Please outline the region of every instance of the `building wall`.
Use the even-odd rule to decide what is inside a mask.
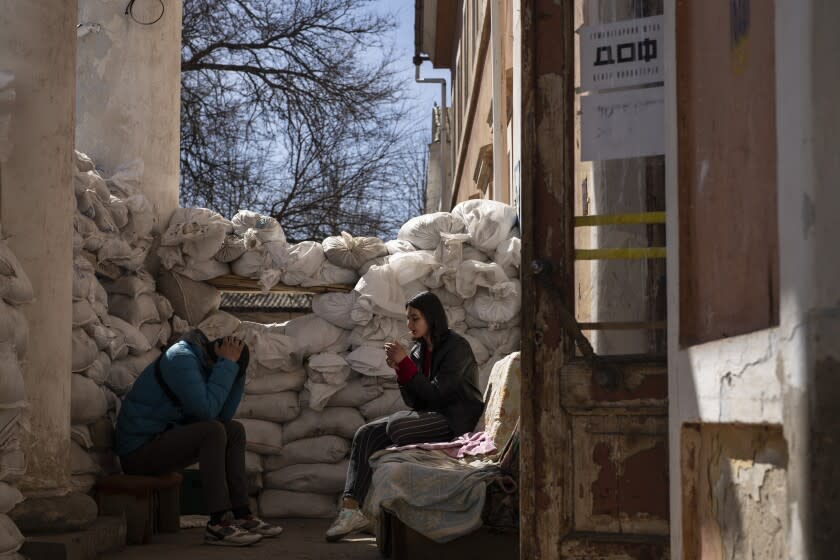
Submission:
[[[780,288],[780,326],[690,347],[679,345],[679,247],[675,242],[668,245],[670,457],[671,477],[671,519],[683,521],[681,530],[674,526],[671,533],[672,557],[731,558],[745,550],[738,533],[757,543],[769,526],[780,532],[757,557],[826,558],[836,534],[836,486],[831,473],[836,472],[837,446],[826,434],[838,430],[836,414],[829,414],[829,401],[836,403],[840,324],[840,263],[832,246],[840,236],[840,226],[835,218],[840,208],[840,163],[831,153],[839,143],[840,111],[835,104],[840,88],[835,58],[840,42],[833,30],[840,19],[840,5],[810,0],[797,3],[775,2],[777,161]],[[675,42],[675,0],[666,1],[666,164],[668,208],[677,208]],[[747,455],[727,454],[729,469],[720,470],[720,454],[695,454],[696,449],[726,448],[726,443],[751,441],[760,425],[778,432],[786,460],[771,452],[773,446],[757,444]],[[709,520],[709,507],[729,512],[744,525],[734,534],[722,519]],[[707,470],[714,475],[693,495],[694,472]],[[668,212],[668,239],[676,239],[679,228],[676,212]],[[712,493],[713,504],[692,501],[692,496]],[[779,555],[775,546],[782,538],[787,552]],[[707,458],[698,465],[690,466],[690,457]]]
[[[76,149],[88,154],[107,176],[120,166],[138,158],[143,161],[142,190],[154,207],[164,229],[179,200],[180,122],[180,54],[182,16],[182,0],[165,2],[165,11],[161,20],[151,25],[140,25],[125,14],[126,2],[122,0],[79,0],[78,20],[81,25],[77,56]],[[136,2],[134,13],[139,21],[151,21],[160,14],[160,4],[156,2]]]

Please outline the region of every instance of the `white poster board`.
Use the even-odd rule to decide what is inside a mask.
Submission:
[[[581,109],[581,126],[582,130],[581,161],[591,161],[650,156],[664,154],[664,87],[655,87],[598,94],[584,95],[580,97]]]
[[[580,50],[580,68],[581,90],[586,91],[600,90],[647,84],[664,81],[664,63],[663,42],[664,16],[654,16],[579,28]]]

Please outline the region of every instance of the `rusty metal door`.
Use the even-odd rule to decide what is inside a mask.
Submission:
[[[575,25],[582,0],[522,0],[522,159],[521,164],[523,267],[523,380],[521,470],[521,558],[570,559],[669,558],[667,373],[664,352],[664,290],[658,281],[665,271],[660,251],[582,254],[640,257],[645,266],[600,265],[597,274],[588,274],[575,257],[581,237],[575,226],[640,227],[637,238],[649,245],[664,245],[663,161],[652,157],[634,164],[644,178],[635,188],[644,195],[634,218],[586,216],[587,190],[595,186],[579,170],[575,67]],[[642,315],[634,320],[585,316],[584,308],[611,311],[609,306],[588,305],[582,286],[587,280],[603,286],[605,277],[632,276],[635,269],[645,274],[626,283],[640,286],[639,305],[630,306]],[[641,332],[638,336],[604,336],[598,329]],[[632,355],[615,355],[630,347]],[[620,189],[626,181],[611,184]],[[596,355],[585,348],[589,342]]]

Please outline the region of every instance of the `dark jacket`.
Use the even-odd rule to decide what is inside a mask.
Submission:
[[[125,455],[139,448],[170,427],[203,420],[218,420],[226,423],[232,419],[244,392],[244,375],[238,375],[239,367],[237,363],[222,358],[212,364],[201,346],[183,340],[168,348],[161,360],[160,365],[163,378],[182,403],[180,408],[169,398],[155,377],[155,363],[150,364],[140,375],[124,399],[117,419],[115,439],[115,450],[118,455]]]
[[[408,406],[418,411],[434,411],[443,414],[447,419],[454,436],[473,431],[484,409],[483,397],[475,384],[478,376],[478,367],[469,342],[458,334],[450,330],[440,340],[431,353],[432,360],[429,377],[423,376],[424,343],[419,342],[412,347],[409,356],[418,368],[418,372],[407,382],[400,386],[403,400]]]

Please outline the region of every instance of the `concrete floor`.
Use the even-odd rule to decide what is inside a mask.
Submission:
[[[234,558],[244,560],[270,559],[275,560],[381,560],[374,537],[362,533],[336,543],[327,543],[322,536],[332,521],[325,519],[285,519],[277,521],[285,530],[278,538],[266,539],[251,547],[230,547],[203,545],[203,529],[187,529],[174,533],[154,535],[150,544],[139,546],[129,546],[119,552],[101,556],[102,559],[137,560],[164,560],[168,559],[187,560]]]

